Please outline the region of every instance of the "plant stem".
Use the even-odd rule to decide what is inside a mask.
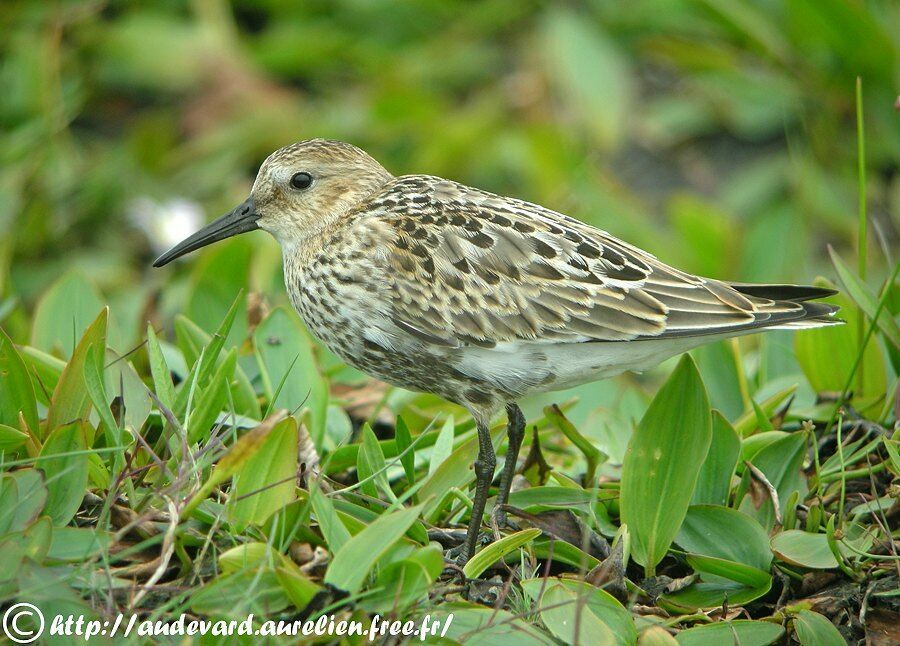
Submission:
[[[864,282],[866,278],[867,252],[867,218],[865,144],[863,110],[862,85],[861,76],[856,78],[856,115],[858,160],[858,271],[860,280]],[[859,351],[862,355],[864,349],[864,325],[865,317],[863,310],[858,308],[858,325],[857,336]],[[865,370],[860,369],[857,375],[857,396],[862,394]]]

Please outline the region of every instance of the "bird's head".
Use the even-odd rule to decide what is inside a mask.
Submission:
[[[261,165],[249,197],[242,204],[199,230],[159,257],[153,265],[160,267],[183,255],[217,241],[256,229],[262,229],[273,235],[283,246],[292,247],[318,232],[337,217],[386,184],[393,177],[379,163],[359,148],[343,142],[319,139],[299,142],[282,148],[270,155]]]

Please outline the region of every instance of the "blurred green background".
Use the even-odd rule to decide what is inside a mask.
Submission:
[[[894,106],[900,84],[900,3],[887,0],[646,0],[542,3],[514,0],[416,2],[245,0],[43,2],[5,1],[0,20],[0,323],[16,339],[64,356],[104,302],[112,304],[112,345],[122,353],[140,342],[147,318],[163,329],[179,311],[212,330],[241,286],[264,295],[269,304],[284,304],[279,249],[263,232],[218,246],[161,271],[149,269],[153,256],[245,197],[260,162],[275,148],[308,137],[334,137],[360,145],[396,174],[427,172],[540,203],[593,223],[689,271],[731,280],[809,282],[819,274],[834,279],[825,248],[830,244],[852,263],[858,199],[854,83],[860,75],[864,87],[872,277],[885,277],[900,227],[900,115]],[[583,388],[574,419],[616,455],[622,443],[605,434],[612,418],[632,419],[646,404],[646,378],[627,378]],[[799,375],[788,334],[775,333],[743,342],[741,360],[753,390],[775,391]],[[724,344],[702,350],[698,356],[716,405],[733,416],[744,409],[732,371],[716,372],[735,356]],[[74,315],[58,316],[56,337],[34,338],[54,317],[52,292],[78,297]],[[232,333],[239,342],[253,321],[254,311]],[[337,373],[354,384],[358,375]]]

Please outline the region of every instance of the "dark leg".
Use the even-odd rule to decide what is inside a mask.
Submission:
[[[525,418],[520,408],[513,401],[505,405],[508,417],[507,433],[508,439],[508,447],[500,480],[498,495],[496,500],[494,516],[499,527],[507,523],[506,513],[502,508],[508,501],[510,489],[516,466],[518,455],[525,435]]]
[[[486,422],[478,421],[477,428],[479,447],[478,456],[474,464],[474,468],[476,476],[476,486],[471,517],[467,533],[465,549],[460,560],[460,566],[468,561],[474,553],[478,536],[480,530],[489,489],[490,483],[493,477],[496,459],[491,440],[489,428]]]

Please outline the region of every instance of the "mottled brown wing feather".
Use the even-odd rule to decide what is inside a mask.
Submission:
[[[694,276],[665,265],[649,254],[587,224],[534,204],[495,195],[435,177],[407,176],[396,179],[366,207],[389,232],[389,245],[380,251],[392,301],[392,317],[396,325],[430,343],[452,346],[468,344],[490,347],[503,342],[534,340],[553,342],[610,341],[708,334],[774,324],[804,316],[801,303],[768,299],[741,292],[720,281]]]

